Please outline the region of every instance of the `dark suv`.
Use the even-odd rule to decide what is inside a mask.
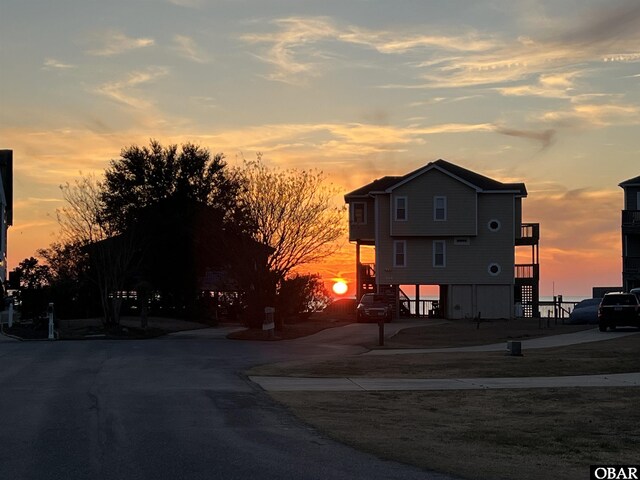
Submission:
[[[599,330],[603,332],[609,328],[614,331],[617,326],[635,326],[640,328],[640,302],[634,293],[607,293],[603,298],[598,311],[598,316]]]
[[[357,322],[364,322],[372,321],[376,322],[382,320],[386,322],[391,321],[393,313],[393,307],[387,296],[380,294],[368,293],[363,295],[357,307]]]

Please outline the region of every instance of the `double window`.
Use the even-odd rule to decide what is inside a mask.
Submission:
[[[394,267],[406,267],[406,240],[395,240],[394,243]]]
[[[444,240],[433,240],[433,267],[446,267],[446,246]]]
[[[394,217],[395,221],[406,221],[408,218],[408,202],[407,197],[395,197],[395,210],[394,208],[395,213]]]
[[[433,216],[434,214],[434,221],[447,221],[447,198],[443,196],[435,196],[433,205],[434,207]]]

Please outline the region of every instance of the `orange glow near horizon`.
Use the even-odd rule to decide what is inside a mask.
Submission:
[[[593,221],[585,221],[581,224],[572,224],[572,234],[565,231],[567,219],[557,220],[549,213],[552,209],[543,198],[536,198],[533,193],[524,206],[526,219],[541,220],[541,240],[540,249],[541,295],[590,296],[593,286],[621,287],[621,238],[614,205],[609,205],[614,212],[610,225],[597,225],[592,228]],[[17,209],[19,213],[14,226],[9,228],[8,261],[9,269],[14,269],[21,260],[36,255],[36,249],[45,248],[56,239],[55,209],[62,202],[49,202],[51,213],[41,221],[24,221],[23,211],[33,207],[27,200],[20,200]],[[302,266],[296,270],[300,273],[317,273],[323,279],[325,286],[334,296],[338,297],[332,286],[339,280],[345,281],[348,290],[340,296],[356,296],[355,261],[356,246],[349,243],[345,238],[334,254],[322,262]],[[600,206],[595,201],[595,205],[581,205],[578,209],[567,203],[563,208],[572,210],[573,215],[565,213],[568,218],[582,219],[588,217],[584,212],[590,208],[594,210]],[[531,263],[531,253],[528,247],[518,247],[516,263]],[[375,250],[371,247],[361,248],[361,262],[373,264]],[[606,218],[606,212],[602,208],[597,216]]]
[[[342,296],[347,293],[348,289],[348,287],[347,283],[343,280],[338,280],[333,284],[332,291],[337,295]]]

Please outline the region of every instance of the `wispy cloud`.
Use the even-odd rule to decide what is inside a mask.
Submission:
[[[344,31],[339,33],[338,39],[345,42],[363,45],[374,49],[382,53],[391,54],[399,54],[414,50],[421,50],[433,48],[456,52],[479,52],[488,50],[496,46],[495,38],[473,31],[455,35],[430,35],[401,32],[368,30],[349,25]]]
[[[460,87],[496,84],[526,80],[534,76],[537,84],[530,86],[512,86],[499,90],[506,95],[529,95],[558,96],[568,88],[577,71],[562,72],[567,66],[587,62],[640,61],[640,53],[637,46],[640,42],[640,4],[631,0],[587,12],[575,21],[565,19],[564,26],[556,35],[547,30],[540,38],[523,35],[517,38],[502,38],[472,30],[442,34],[427,26],[434,33],[427,34],[403,31],[373,30],[353,25],[341,26],[328,17],[290,17],[273,20],[270,24],[275,30],[264,33],[245,34],[241,38],[246,42],[267,47],[257,55],[275,68],[267,77],[273,80],[294,82],[319,73],[320,60],[333,55],[331,42],[358,45],[386,55],[402,55],[408,53],[423,55],[424,60],[413,64],[422,81],[403,86],[409,88]]]
[[[415,50],[439,49],[450,52],[474,52],[483,51],[495,46],[494,40],[489,36],[470,31],[459,35],[426,35],[409,32],[375,31],[352,25],[341,27],[328,17],[288,17],[271,21],[271,25],[275,26],[276,30],[271,32],[246,34],[240,38],[248,43],[266,45],[266,50],[257,56],[272,65],[275,71],[266,76],[270,79],[292,83],[298,82],[306,77],[320,74],[318,68],[322,59],[333,56],[329,51],[328,41],[357,45],[386,54],[402,54]]]
[[[491,123],[453,123],[422,125],[417,123],[405,125],[388,125],[365,123],[326,123],[322,124],[275,124],[250,127],[239,130],[229,129],[197,137],[202,143],[215,145],[225,151],[258,151],[277,155],[282,159],[297,157],[301,159],[306,158],[316,162],[321,159],[324,164],[337,162],[343,164],[368,158],[370,156],[395,154],[410,151],[428,144],[430,136],[475,133],[497,134],[510,136],[536,142],[543,149],[551,145],[555,137],[554,130],[519,130]],[[311,156],[308,152],[314,152]]]
[[[206,52],[197,45],[193,38],[182,35],[174,35],[173,40],[174,43],[173,50],[183,57],[197,63],[208,63],[210,59]]]
[[[267,75],[268,79],[290,83],[296,83],[304,76],[309,76],[319,73],[312,59],[320,57],[319,49],[309,49],[308,46],[315,46],[318,42],[336,37],[338,32],[329,19],[324,17],[291,17],[272,21],[271,23],[277,27],[277,32],[258,34],[246,34],[240,37],[246,42],[256,44],[267,44],[267,49],[263,54],[258,54],[258,58],[274,66],[275,71]]]
[[[47,70],[51,70],[55,69],[59,70],[63,70],[76,68],[76,65],[68,64],[64,63],[52,58],[46,58],[43,64],[43,69]]]
[[[540,120],[544,122],[555,126],[576,129],[599,127],[605,127],[614,124],[624,124],[631,125],[640,124],[640,108],[634,105],[610,104],[572,104],[570,108],[566,110],[547,112],[540,116]]]
[[[134,108],[141,109],[149,108],[154,103],[144,98],[135,94],[135,88],[143,84],[150,83],[168,74],[168,68],[164,67],[151,67],[145,70],[131,72],[124,80],[121,80],[104,83],[95,89],[96,92],[118,102]]]
[[[578,71],[572,71],[568,72],[557,72],[538,75],[537,82],[514,86],[495,88],[500,94],[507,96],[535,96],[555,98],[569,98],[575,87],[575,79],[582,74]]]
[[[639,59],[637,46],[640,42],[640,3],[628,1],[612,5],[608,5],[596,10],[589,11],[583,16],[576,15],[577,20],[573,25],[569,19],[561,33],[537,38],[522,36],[516,39],[504,39],[503,46],[476,54],[471,54],[463,57],[441,58],[441,64],[435,73],[425,74],[423,87],[450,86],[469,86],[508,82],[526,79],[532,75],[543,75],[551,70],[586,62],[621,61],[633,61]],[[548,93],[550,85],[539,84],[537,88],[531,88],[530,93]],[[508,94],[514,94],[514,90],[503,90]],[[539,80],[543,81],[544,77],[540,76]]]
[[[14,208],[18,209],[21,208],[27,208],[36,205],[46,204],[51,203],[60,203],[63,201],[62,198],[51,198],[31,197],[28,197],[19,199],[14,202]]]
[[[156,45],[154,39],[150,38],[138,38],[130,37],[118,30],[106,30],[106,31],[95,33],[91,40],[96,46],[88,50],[87,53],[99,56],[111,56],[123,53],[132,50]]]

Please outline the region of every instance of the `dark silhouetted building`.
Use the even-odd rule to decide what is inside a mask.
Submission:
[[[623,287],[625,291],[640,287],[640,176],[621,182],[619,185],[624,191],[624,207],[622,211],[622,220],[621,224],[622,232],[622,248],[623,266],[622,273]]]

